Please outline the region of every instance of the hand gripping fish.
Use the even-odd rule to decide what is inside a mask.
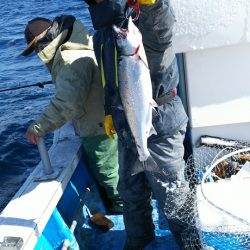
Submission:
[[[129,126],[134,138],[140,161],[135,164],[132,174],[135,174],[144,170],[155,171],[158,167],[151,156],[147,146],[147,141],[151,134],[157,134],[152,124],[152,115],[153,107],[157,105],[152,96],[152,87],[151,80],[144,49],[142,42],[142,37],[140,32],[133,22],[131,18],[129,18],[128,25],[128,29],[123,29],[113,25],[119,54],[118,63],[118,77],[119,89],[121,100]]]

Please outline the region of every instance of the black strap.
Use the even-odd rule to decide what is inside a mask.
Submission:
[[[91,5],[96,4],[95,0],[83,0],[89,5]]]

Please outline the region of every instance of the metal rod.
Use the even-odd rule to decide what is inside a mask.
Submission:
[[[206,135],[202,135],[200,138],[200,143],[201,145],[212,146],[229,147],[240,148],[238,149],[243,148],[250,147],[250,145],[249,143],[245,141],[241,141],[219,137]]]
[[[77,221],[79,218],[79,217],[82,213],[83,206],[84,206],[90,192],[90,188],[88,187],[87,187],[83,197],[79,205],[79,207],[74,218],[70,227],[70,230],[73,235],[75,230],[75,229],[77,225]],[[70,249],[70,241],[67,239],[65,239],[63,243],[62,249],[60,250],[66,250]]]
[[[70,246],[70,241],[67,239],[65,239],[63,243],[62,249],[60,250],[68,250]]]
[[[38,147],[40,153],[41,161],[42,159],[44,173],[47,175],[49,175],[53,173],[53,171],[49,157],[47,149],[43,138],[41,137],[40,137],[38,145],[37,143]]]
[[[88,187],[87,187],[83,197],[79,205],[79,207],[75,216],[74,220],[73,220],[71,225],[70,228],[71,232],[74,233],[74,231],[77,225],[77,220],[78,220],[81,215],[82,217],[82,211],[83,207],[85,204],[87,199],[90,192],[90,188]]]
[[[134,13],[135,9],[131,8],[127,10],[126,16],[122,22],[120,23],[119,27],[122,28],[122,27],[127,20],[128,20],[130,16]]]

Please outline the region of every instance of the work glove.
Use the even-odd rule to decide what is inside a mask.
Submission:
[[[114,127],[113,120],[111,115],[106,115],[105,117],[104,126],[106,134],[109,138],[114,139],[114,135],[116,132]]]
[[[138,0],[140,6],[141,5],[148,5],[153,4],[158,0]]]

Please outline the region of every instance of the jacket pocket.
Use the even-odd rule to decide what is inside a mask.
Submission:
[[[176,133],[181,127],[185,125],[188,119],[180,99],[177,95],[171,102],[165,104],[158,107],[157,114],[153,114],[153,120],[152,122],[155,129],[157,133],[157,135],[165,135],[170,136]]]

